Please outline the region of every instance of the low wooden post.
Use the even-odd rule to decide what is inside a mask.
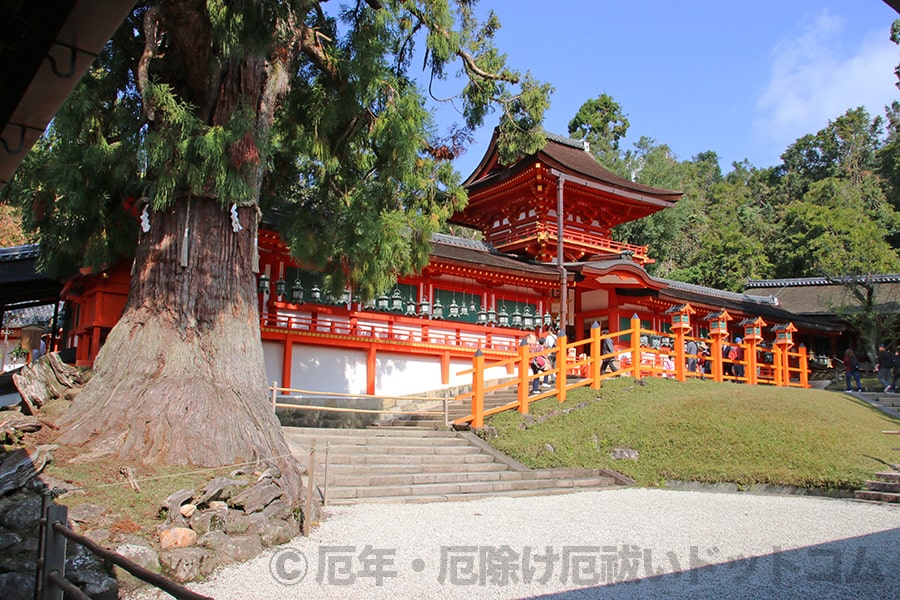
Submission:
[[[449,420],[449,393],[444,393],[442,405],[444,427],[448,429],[450,425]],[[327,455],[327,445],[326,447],[326,457]]]
[[[601,389],[601,369],[603,362],[602,353],[602,330],[599,324],[595,321],[591,328],[591,358],[590,367],[591,387],[594,389]]]
[[[474,368],[472,389],[473,393],[472,398],[472,413],[473,417],[472,426],[476,428],[482,428],[484,424],[484,355],[480,348],[475,353],[473,358]]]
[[[522,414],[528,414],[529,410],[529,403],[528,399],[529,391],[529,385],[528,376],[530,373],[530,357],[529,359],[530,350],[526,338],[523,338],[518,347],[518,364],[519,378],[517,388],[518,411]]]
[[[314,481],[316,442],[314,438],[311,442],[307,467],[307,486],[303,520],[303,536],[309,537],[312,517],[312,498],[315,485]]]
[[[567,370],[565,367],[565,358],[567,354],[567,338],[564,334],[558,336],[557,341],[558,348],[557,363],[558,371],[556,376],[557,394],[560,403],[565,401],[567,392],[566,387],[567,383]]]
[[[631,319],[631,343],[632,365],[632,376],[636,379],[641,379],[641,354],[640,339],[641,325],[640,320],[637,314],[634,314]]]
[[[329,485],[329,453],[330,443],[326,440],[325,453],[324,475],[323,492],[323,506],[328,504],[329,497],[328,487]],[[446,412],[445,414],[445,423],[446,421]]]

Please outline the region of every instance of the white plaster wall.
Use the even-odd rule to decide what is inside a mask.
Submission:
[[[366,394],[366,351],[294,344],[292,353],[291,376],[291,388],[311,391],[354,394]],[[386,352],[379,352],[376,357],[375,394],[394,396],[413,395],[435,390],[471,384],[471,375],[457,375],[473,366],[471,360],[451,359],[447,386],[441,383],[441,357],[420,356]],[[274,381],[283,387],[282,374],[283,348],[280,342],[262,342],[268,386]],[[485,380],[503,379],[510,377],[505,367],[487,369]]]
[[[394,396],[411,395],[429,390],[441,388],[441,366],[439,357],[405,355],[397,353],[379,352],[376,357],[375,393]]]
[[[263,354],[266,372],[266,385],[269,386],[276,381],[278,386],[283,386],[282,376],[283,346],[280,342],[262,341],[263,350]]]
[[[294,344],[292,351],[292,361],[291,370],[292,388],[320,392],[329,392],[353,394],[366,394],[366,354],[363,350],[345,349],[317,346],[309,346]]]

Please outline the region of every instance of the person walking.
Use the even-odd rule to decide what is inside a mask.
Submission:
[[[851,378],[855,380],[857,393],[862,391],[859,368],[859,362],[855,354],[851,348],[847,348],[844,354],[843,363],[846,371],[845,375],[846,383],[846,391],[848,392],[852,391],[851,384]]]
[[[619,365],[615,353],[615,349],[613,341],[611,337],[606,337],[602,343],[602,354],[606,357],[602,360],[601,367],[601,374],[605,373],[608,367],[613,372],[619,371]],[[605,328],[601,332],[602,336],[609,334],[609,330]]]
[[[876,368],[878,381],[884,386],[884,392],[889,392],[893,390],[892,384],[893,384],[892,376],[893,364],[893,356],[886,348],[885,344],[881,343],[878,347],[877,361]]]
[[[893,360],[893,370],[892,391],[896,393],[897,387],[898,379],[900,379],[900,347],[895,348],[895,354]]]

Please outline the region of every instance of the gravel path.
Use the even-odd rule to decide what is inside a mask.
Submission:
[[[335,507],[309,538],[298,538],[249,562],[219,570],[210,581],[190,587],[221,600],[325,598],[442,599],[505,598],[716,598],[900,598],[900,507],[821,498],[632,488],[554,496],[411,505],[399,504]],[[142,594],[141,599],[155,598],[156,594]]]

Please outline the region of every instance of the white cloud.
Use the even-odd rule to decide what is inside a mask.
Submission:
[[[754,135],[760,142],[776,146],[778,155],[800,136],[815,133],[851,108],[865,106],[872,116],[882,114],[884,106],[898,98],[893,71],[898,61],[898,47],[888,40],[888,31],[875,32],[860,40],[847,40],[843,22],[825,10],[797,38],[780,41],[774,49],[770,77],[756,105],[757,117],[754,122]],[[841,56],[840,50],[842,46],[850,50]]]

